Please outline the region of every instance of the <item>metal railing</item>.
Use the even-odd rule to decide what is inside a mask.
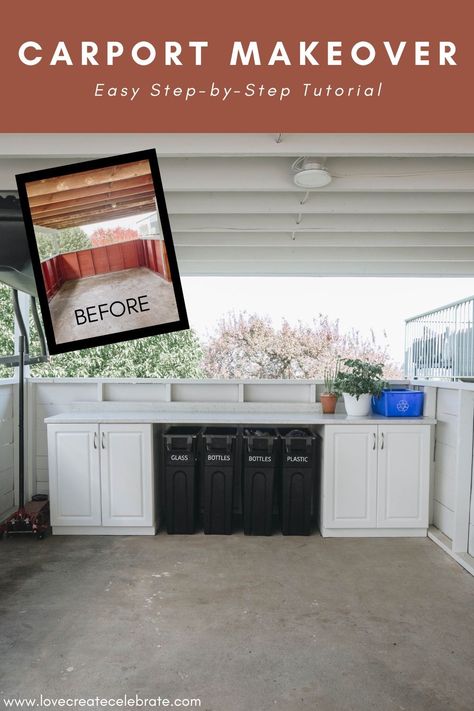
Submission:
[[[467,298],[407,319],[405,323],[405,378],[467,379],[474,378],[474,296]]]

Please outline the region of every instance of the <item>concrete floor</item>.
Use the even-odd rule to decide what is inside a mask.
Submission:
[[[179,320],[173,285],[149,269],[141,267],[65,282],[49,304],[56,342],[61,343],[84,339],[106,334],[115,333],[172,322]],[[127,313],[119,317],[106,313],[103,319],[90,323],[77,324],[75,310],[92,306],[96,307],[100,304],[110,304],[115,301],[126,303],[126,298],[135,298],[147,295],[147,306],[150,310],[137,313]],[[121,307],[115,307],[115,313],[121,313]],[[98,318],[97,313],[93,313],[93,318]]]
[[[474,579],[427,539],[340,539],[228,536],[160,536],[156,537],[53,537],[40,542],[25,538],[0,541],[1,585],[0,697],[39,695],[79,697],[132,695],[201,698],[201,709],[216,711],[394,711],[472,711],[474,702]]]

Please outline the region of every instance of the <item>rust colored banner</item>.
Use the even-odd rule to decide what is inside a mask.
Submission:
[[[287,3],[242,0],[232,5],[208,1],[175,3],[138,0],[130,3],[49,0],[48,4],[35,2],[10,3],[2,9],[1,50],[3,109],[0,115],[0,132],[446,132],[473,132],[472,83],[474,74],[473,7],[471,0],[462,0],[440,3],[424,0],[383,3],[379,0]]]

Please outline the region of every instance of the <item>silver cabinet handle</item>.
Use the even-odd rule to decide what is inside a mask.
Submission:
[[[105,432],[102,432],[102,436],[101,443],[102,449],[105,449]]]
[[[94,449],[97,449],[97,432],[94,432],[93,445]]]
[[[374,451],[376,448],[376,441],[377,439],[375,431],[373,434],[373,447],[372,447]]]
[[[384,448],[384,434],[382,431],[381,436],[381,450],[385,449]]]

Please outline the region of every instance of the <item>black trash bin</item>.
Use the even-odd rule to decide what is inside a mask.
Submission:
[[[202,467],[203,471],[203,520],[204,534],[232,534],[233,504],[234,474],[237,463],[237,449],[236,445],[237,429],[233,427],[205,427],[203,434]]]
[[[198,486],[198,456],[201,428],[195,427],[174,426],[168,429],[164,434],[165,480],[165,515],[168,534],[190,534],[195,532],[197,516]]]
[[[275,431],[267,428],[249,428],[244,430],[243,445],[243,454],[244,504],[243,509],[244,533],[248,535],[271,535],[273,531],[273,518],[275,494],[275,479],[278,469],[278,438]]]
[[[320,447],[320,437],[307,430],[294,429],[279,430],[282,444],[281,499],[281,516],[282,534],[287,535],[310,535],[312,526],[312,511],[316,506],[316,498],[315,475],[318,467]]]

